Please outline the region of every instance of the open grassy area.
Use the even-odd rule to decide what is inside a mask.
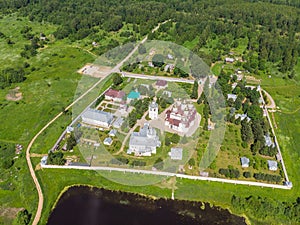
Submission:
[[[199,38],[197,37],[195,38],[191,41],[185,41],[183,44],[183,46],[191,50],[198,44]]]
[[[248,39],[246,38],[240,38],[239,40],[238,38],[238,43],[239,43],[238,47],[237,47],[233,49],[234,53],[239,54],[237,55],[242,55],[245,50],[246,50],[248,42]]]
[[[211,69],[213,74],[217,76],[219,76],[222,68],[222,64],[221,63],[217,63],[211,68],[213,69]]]
[[[1,208],[26,208],[30,212],[34,212],[36,208],[37,196],[33,182],[29,173],[25,157],[25,152],[27,144],[32,137],[49,121],[57,114],[62,111],[65,106],[72,101],[78,80],[82,77],[75,72],[87,62],[93,61],[94,57],[84,51],[69,46],[64,42],[51,42],[44,48],[38,50],[38,55],[26,60],[19,55],[25,45],[31,42],[23,37],[20,31],[26,25],[32,27],[32,33],[38,35],[43,32],[46,35],[51,34],[56,28],[52,25],[46,23],[42,24],[33,22],[29,22],[27,18],[19,18],[14,15],[9,16],[4,16],[0,21],[1,31],[16,44],[8,45],[5,39],[0,39],[0,58],[3,63],[0,66],[0,70],[9,67],[20,66],[26,61],[31,65],[26,71],[27,73],[25,81],[0,90],[0,119],[1,123],[0,130],[0,141],[4,143],[21,144],[24,146],[23,153],[14,160],[14,166],[6,170],[1,167],[0,192],[0,202]],[[61,132],[64,127],[72,118],[68,115],[64,115],[58,122],[52,126],[40,137],[39,141],[34,147],[36,153],[47,152]],[[14,88],[19,85],[23,98],[17,102],[5,100],[5,98],[10,89]],[[4,218],[0,218],[0,221],[4,221],[9,222]],[[9,27],[11,29],[3,29]]]
[[[280,170],[274,171],[268,171],[267,160],[276,160],[275,157],[271,157],[265,156],[258,154],[254,156],[251,151],[250,146],[242,147],[241,132],[240,125],[228,124],[227,127],[223,143],[219,152],[216,158],[216,168],[207,170],[212,174],[216,174],[218,177],[222,177],[218,172],[220,168],[228,168],[229,166],[238,169],[240,173],[239,179],[249,180],[253,181],[257,181],[253,177],[247,178],[243,177],[243,172],[250,172],[251,176],[255,173],[262,173],[276,175],[280,175]],[[250,166],[247,168],[242,168],[240,160],[241,157],[247,157],[250,161]],[[255,162],[256,168],[254,165]]]
[[[21,58],[20,53],[25,45],[30,43],[30,41],[22,36],[21,31],[26,26],[31,27],[32,29],[31,33],[38,36],[43,32],[47,37],[56,30],[56,26],[52,25],[53,24],[45,23],[31,22],[26,18],[19,17],[15,14],[10,14],[12,15],[7,15],[0,19],[0,30],[6,37],[0,39],[0,55],[1,61],[6,63],[0,65],[1,69],[3,67],[22,65],[25,60]],[[10,40],[15,44],[8,44],[6,40]]]
[[[284,160],[286,165],[289,178],[293,183],[293,192],[297,193],[296,196],[300,196],[299,177],[298,173],[300,169],[299,159],[300,140],[299,136],[300,130],[300,113],[299,109],[300,105],[300,87],[299,83],[292,81],[282,80],[278,78],[273,78],[271,83],[265,85],[265,89],[270,93],[281,110],[275,113],[275,119],[278,127],[275,131],[280,145]],[[274,85],[272,84],[278,82],[278,85]],[[296,74],[299,76],[300,74]]]
[[[62,190],[67,186],[81,184],[89,185],[106,188],[112,190],[119,190],[131,192],[136,193],[140,193],[151,196],[169,198],[171,195],[171,189],[163,189],[153,185],[147,186],[128,186],[116,183],[108,180],[104,178],[98,172],[92,171],[66,170],[39,170],[37,173],[41,182],[43,185],[43,191],[45,194],[45,202],[44,209],[41,221],[41,224],[45,224],[47,220],[54,203]],[[158,181],[163,178],[154,176],[131,174],[116,173],[112,172],[111,174],[107,174],[110,178],[130,180],[138,179],[144,182],[153,182]],[[100,172],[103,173],[111,173],[109,172]]]
[[[40,59],[33,59],[32,65],[36,67],[36,70],[29,75],[24,83],[16,84],[13,86],[19,86],[20,90],[23,94],[23,98],[21,101],[15,102],[5,100],[5,96],[8,92],[8,88],[0,91],[1,107],[1,112],[0,119],[2,122],[0,129],[0,138],[3,140],[12,140],[22,142],[28,141],[46,122],[65,107],[72,101],[80,74],[76,74],[76,70],[79,69],[79,65],[93,59],[86,53],[76,49],[68,47],[64,47],[63,44],[58,44],[51,49],[45,49]],[[53,56],[55,51],[64,56],[62,58],[59,56]],[[4,132],[8,130],[11,132]]]

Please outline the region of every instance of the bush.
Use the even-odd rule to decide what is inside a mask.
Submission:
[[[247,171],[248,172],[244,172],[243,175],[245,178],[250,178],[251,177],[251,173]]]
[[[238,169],[230,168],[227,169],[221,168],[220,167],[219,172],[220,174],[226,176],[224,177],[237,178],[240,176],[240,173]]]
[[[117,73],[116,72],[113,76],[113,84],[116,86],[121,85],[119,84],[123,83],[123,80],[121,76]]]
[[[135,166],[141,166],[141,167],[146,165],[146,162],[142,161],[141,161],[136,160],[132,162],[132,165]]]
[[[256,173],[252,176],[257,180],[261,180],[266,181],[279,183],[281,180],[281,176],[277,175],[268,174],[260,173]]]
[[[170,140],[166,135],[165,140],[165,145],[168,146],[171,144],[170,141]]]
[[[162,67],[164,64],[164,56],[160,54],[155,54],[152,59],[152,62],[155,67]]]
[[[171,137],[171,142],[175,144],[178,144],[180,140],[180,136],[179,135],[174,133]]]
[[[164,163],[162,159],[163,158],[158,158],[155,162],[153,166],[154,167],[159,170],[162,170],[164,165]]]
[[[4,169],[8,169],[12,167],[14,163],[14,160],[8,159],[4,160],[4,161],[2,165],[3,170]]]
[[[21,211],[17,214],[17,216],[15,220],[14,219],[13,225],[26,225],[30,223],[31,217],[32,215],[25,209]]]
[[[195,166],[195,160],[196,159],[192,158],[190,160],[189,158],[188,164],[191,166]]]
[[[248,147],[248,143],[246,142],[242,142],[241,145],[243,148],[247,148]]]
[[[64,157],[64,154],[63,153],[59,151],[60,152],[54,152],[50,151],[50,153],[48,155],[48,164],[53,165],[64,165],[66,161],[63,157]]]
[[[215,169],[217,168],[216,164],[216,160],[212,160],[214,161],[209,165],[209,168],[214,170]]]
[[[272,157],[276,155],[277,153],[277,149],[275,148],[265,146],[264,148],[263,146],[263,148],[259,150],[259,153],[262,155],[270,156]]]
[[[75,137],[73,133],[72,132],[70,136],[67,140],[67,150],[72,150],[77,144],[76,138]]]
[[[95,103],[95,108],[97,106],[104,100],[105,96],[104,95],[100,95],[102,96],[98,97]]]

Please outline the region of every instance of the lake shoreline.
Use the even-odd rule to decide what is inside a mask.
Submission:
[[[131,203],[132,201],[134,206],[139,205],[138,210],[142,209],[145,211],[150,210],[154,210],[155,206],[162,204],[169,210],[173,210],[178,207],[184,206],[192,210],[196,210],[199,214],[207,212],[210,213],[214,212],[214,213],[222,215],[230,220],[237,220],[241,221],[245,224],[249,224],[248,218],[244,215],[239,215],[233,214],[229,208],[225,208],[220,206],[216,206],[209,202],[193,201],[179,199],[171,200],[171,198],[158,198],[154,196],[150,196],[139,193],[134,193],[125,191],[117,190],[111,190],[101,187],[97,187],[90,185],[76,184],[64,187],[62,191],[61,191],[51,209],[51,211],[47,220],[47,224],[49,224],[49,221],[58,210],[60,210],[61,204],[65,201],[76,192],[82,192],[85,194],[93,195],[93,200],[98,198],[97,193],[100,193],[101,197],[103,195],[101,193],[106,193],[106,195],[111,195],[114,197],[110,201],[114,202],[118,197],[120,201],[115,202],[115,204],[120,203],[121,205],[129,199]],[[147,205],[146,207],[141,204],[141,202],[144,202],[147,201]],[[195,204],[199,208],[195,208]],[[124,197],[127,200],[123,200]],[[150,204],[152,206],[147,206]],[[202,209],[199,211],[200,207]]]

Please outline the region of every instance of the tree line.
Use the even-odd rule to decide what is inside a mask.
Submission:
[[[245,213],[249,214],[254,217],[266,221],[275,221],[279,224],[286,224],[287,222],[293,224],[300,224],[300,198],[298,197],[294,202],[290,202],[286,201],[282,202],[274,198],[269,198],[257,196],[249,196],[245,197],[233,195],[231,199],[231,203],[233,207],[236,211]]]
[[[12,1],[0,0],[0,8],[3,13],[18,11],[21,15],[26,16],[33,21],[47,21],[59,25],[58,29],[53,33],[57,39],[68,38],[75,41],[97,34],[101,29],[107,32],[114,32],[119,30],[127,23],[133,24],[133,31],[142,36],[150,33],[149,39],[158,39],[161,33],[167,33],[167,40],[180,44],[197,39],[197,44],[192,50],[198,54],[209,65],[213,62],[220,60],[222,56],[228,54],[231,48],[240,46],[239,39],[247,39],[247,45],[241,64],[247,70],[255,72],[266,69],[268,63],[273,63],[282,73],[287,73],[290,78],[294,76],[294,68],[297,62],[300,49],[297,34],[300,30],[300,22],[299,9],[286,5],[279,5],[271,3],[285,4],[283,0],[267,1],[263,3],[253,0],[200,1],[200,0],[191,2],[175,0],[160,2],[161,1],[130,0],[126,1],[120,0],[105,1],[83,0],[51,1],[42,0],[26,1],[22,0]],[[218,40],[217,44],[211,47],[211,53],[200,50],[212,40]],[[162,25],[158,31],[152,34],[150,30],[159,23],[169,19],[173,21]],[[100,46],[99,54],[108,49],[104,46]],[[289,1],[289,5],[297,5],[295,1]],[[110,49],[114,47],[115,43],[111,43]]]
[[[212,2],[201,4],[199,1],[194,3],[193,10],[202,10],[201,13],[195,14],[191,12],[184,14],[178,12],[174,15],[175,27],[169,23],[163,24],[157,32],[148,36],[152,39],[159,39],[165,36],[167,41],[173,41],[179,44],[183,44],[187,41],[193,41],[197,37],[197,44],[192,50],[195,52],[209,65],[219,60],[230,53],[231,49],[239,46],[241,38],[247,41],[247,45],[246,50],[242,53],[243,61],[238,63],[242,67],[251,72],[265,71],[270,62],[283,73],[287,73],[289,77],[293,78],[294,74],[294,67],[297,63],[299,52],[299,41],[296,34],[299,30],[299,9],[287,6],[280,6],[267,3],[262,4],[254,2],[250,3],[246,1],[232,1],[228,0],[220,2]],[[209,53],[202,50],[203,47],[211,49]],[[216,44],[212,46],[208,45],[214,40]],[[168,35],[161,35],[162,31]]]
[[[24,68],[20,67],[16,67],[16,68],[9,67],[9,68],[4,69],[0,71],[0,88],[3,89],[6,87],[9,87],[11,84],[16,83],[22,82],[26,79],[25,76],[25,72]]]

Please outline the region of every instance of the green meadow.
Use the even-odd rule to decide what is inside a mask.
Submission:
[[[3,212],[12,208],[27,208],[31,213],[35,211],[37,200],[37,194],[25,160],[25,153],[26,147],[31,138],[48,122],[57,114],[63,110],[73,99],[77,84],[81,77],[76,71],[86,63],[94,60],[94,56],[84,51],[68,45],[63,41],[50,41],[43,49],[39,49],[37,56],[25,60],[21,58],[20,53],[24,47],[29,41],[21,35],[20,31],[24,26],[28,26],[32,27],[32,33],[36,35],[43,33],[47,35],[51,34],[57,27],[46,23],[42,24],[30,22],[25,18],[19,18],[14,15],[3,17],[0,21],[0,30],[8,38],[12,40],[15,44],[11,45],[7,44],[6,39],[0,39],[0,61],[5,63],[1,63],[0,70],[10,67],[22,66],[25,61],[30,64],[30,68],[26,68],[26,80],[21,83],[14,84],[4,89],[0,89],[0,143],[10,143],[14,145],[18,143],[24,145],[23,152],[14,159],[14,165],[9,169],[0,169],[1,178],[0,181],[0,214]],[[53,145],[53,141],[59,136],[62,130],[71,120],[70,115],[63,115],[55,126],[49,128],[41,137],[42,141],[39,146],[34,146],[38,149],[43,148],[44,152],[49,146]],[[19,87],[22,94],[22,99],[18,101],[10,101],[6,100],[6,96],[14,87]],[[9,214],[5,216],[0,216],[0,224],[11,224],[14,215]],[[14,153],[8,159],[15,157]],[[12,29],[3,29],[9,27]],[[52,134],[54,138],[50,138]]]

